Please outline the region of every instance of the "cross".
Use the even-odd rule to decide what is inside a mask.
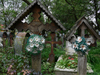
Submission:
[[[49,62],[52,63],[55,61],[54,57],[53,46],[54,44],[58,44],[61,45],[63,43],[60,41],[56,42],[55,40],[54,42],[55,34],[56,33],[52,33],[50,34],[51,36],[51,41],[47,41],[45,42],[51,44],[51,53],[49,55]]]

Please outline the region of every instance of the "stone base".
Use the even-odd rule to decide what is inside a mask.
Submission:
[[[76,71],[72,69],[63,69],[55,68],[55,75],[77,75],[77,71]]]
[[[57,68],[57,65],[55,65],[54,72],[55,70],[55,75],[77,75],[77,69],[66,69],[68,68],[63,69]],[[93,73],[93,70],[91,69],[86,71],[89,73]],[[63,58],[61,57],[63,56],[59,57],[58,61]]]

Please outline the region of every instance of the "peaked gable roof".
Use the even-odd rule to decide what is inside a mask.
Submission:
[[[67,39],[65,40],[69,40],[71,37],[80,26],[84,23],[89,30],[90,31],[91,31],[94,36],[98,39],[100,40],[100,37],[99,36],[93,28],[91,23],[84,17],[86,16],[84,16],[80,18],[71,29],[66,35],[66,37]]]
[[[66,30],[66,29],[54,16],[41,4],[38,0],[34,0],[34,2],[29,5],[23,12],[20,12],[22,13],[18,15],[10,24],[6,29],[8,30],[9,29],[17,22],[20,20],[22,20],[22,19],[26,17],[24,16],[26,16],[31,12],[31,8],[36,4],[39,5],[43,12],[45,12],[48,17],[49,15],[50,20],[51,18],[56,24],[57,22],[57,24],[62,30]]]

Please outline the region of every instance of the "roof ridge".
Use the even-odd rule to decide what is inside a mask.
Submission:
[[[65,33],[69,35],[66,35],[67,38],[65,39],[69,40],[72,34],[74,34],[74,31],[76,31],[82,23],[86,23],[84,24],[88,27],[89,31],[90,29],[93,34],[93,36],[94,34],[96,38],[99,39],[100,39],[100,37],[91,25],[91,23],[85,18],[85,14],[84,17],[83,15],[80,19],[79,18],[70,30],[70,32]],[[82,21],[82,19],[83,19],[83,20]]]

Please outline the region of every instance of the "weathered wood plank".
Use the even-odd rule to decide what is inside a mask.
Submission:
[[[87,56],[86,55],[80,56],[80,54],[78,54],[78,75],[86,75],[87,73]]]
[[[32,59],[31,57],[32,61],[32,69],[33,69],[37,72],[41,72],[41,53],[37,55],[32,55]]]

